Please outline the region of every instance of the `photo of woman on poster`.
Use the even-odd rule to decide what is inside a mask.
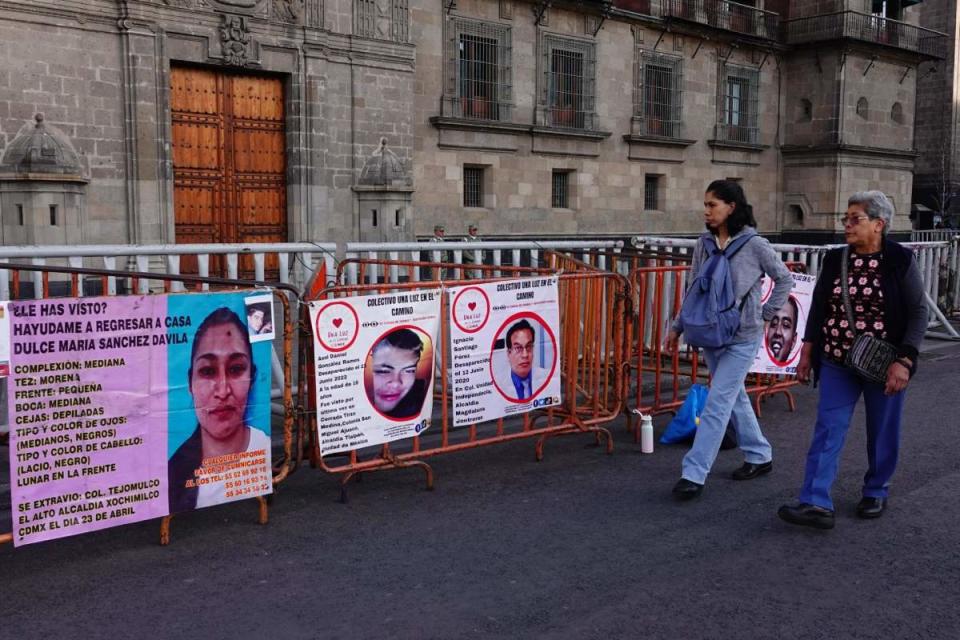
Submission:
[[[232,455],[263,450],[270,454],[270,436],[246,423],[248,400],[256,372],[248,328],[235,312],[226,307],[219,307],[210,313],[199,326],[193,340],[187,379],[197,424],[193,432],[168,460],[170,514],[226,502],[225,482],[202,482],[203,468],[228,464]]]
[[[380,338],[373,346],[367,359],[367,368],[371,373],[365,377],[365,386],[368,399],[377,411],[383,416],[396,421],[412,419],[420,415],[430,386],[430,376],[432,372],[432,349],[425,344],[426,338],[411,328],[402,327],[393,330]]]

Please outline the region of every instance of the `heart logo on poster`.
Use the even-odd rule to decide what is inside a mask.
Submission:
[[[469,302],[468,305],[470,311],[474,311],[476,309],[477,305],[477,303],[475,302]]]
[[[343,321],[342,318],[336,318],[332,320],[333,325],[337,328],[341,326]]]

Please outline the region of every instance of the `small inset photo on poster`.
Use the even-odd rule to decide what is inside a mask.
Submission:
[[[7,301],[0,301],[0,377],[7,377],[9,374],[10,348],[10,324],[7,306]]]
[[[770,360],[777,366],[785,366],[791,364],[799,353],[802,345],[802,339],[799,335],[799,328],[805,325],[804,321],[805,317],[804,312],[796,296],[790,295],[786,304],[778,310],[767,324],[764,339],[764,344]]]
[[[432,377],[434,373],[434,346],[429,335],[416,326],[404,325],[390,329],[375,340],[366,358],[364,370],[364,386],[368,401],[378,414],[392,421],[406,421],[419,417],[432,387]]]
[[[490,365],[493,383],[501,395],[512,402],[524,403],[535,399],[547,386],[554,374],[557,358],[556,340],[550,327],[537,313],[523,312],[512,316],[497,330],[491,350]]]
[[[256,342],[275,339],[275,327],[273,311],[273,294],[260,294],[244,298],[246,310],[246,321],[250,342]]]

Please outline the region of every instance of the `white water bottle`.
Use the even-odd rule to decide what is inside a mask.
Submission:
[[[652,416],[641,414],[640,436],[641,442],[641,453],[653,453],[654,449],[654,434],[652,420]]]

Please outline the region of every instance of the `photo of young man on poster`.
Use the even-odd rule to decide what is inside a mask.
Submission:
[[[790,296],[786,304],[777,310],[773,318],[768,322],[765,335],[765,344],[771,359],[776,365],[783,366],[789,362],[797,341],[799,317],[799,304],[794,297]]]
[[[433,352],[429,337],[410,327],[401,327],[392,330],[375,342],[368,356],[366,369],[371,373],[365,377],[365,389],[371,405],[383,416],[395,421],[409,420],[420,416],[431,383]]]

